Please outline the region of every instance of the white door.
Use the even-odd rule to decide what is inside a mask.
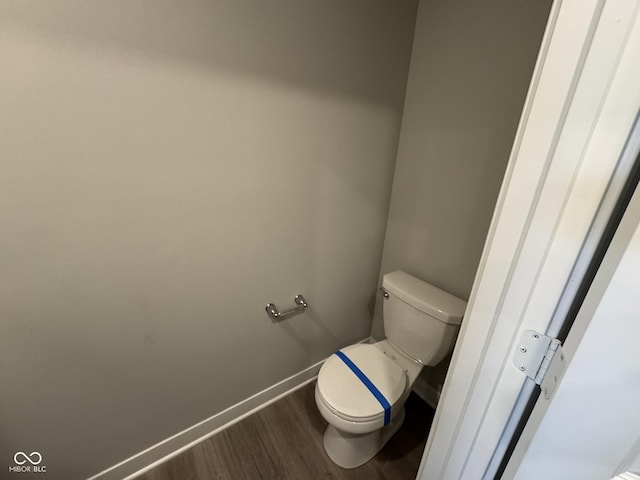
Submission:
[[[624,472],[640,473],[640,342],[640,190],[637,190],[624,216],[563,347],[568,366],[555,392],[549,402],[540,396],[503,477],[521,480],[560,480],[570,479],[593,480],[610,479]]]
[[[572,300],[572,290],[582,281],[581,270],[590,260],[589,253],[598,237],[610,195],[625,177],[621,172],[623,152],[640,108],[640,0],[555,0],[481,261],[440,401],[417,476],[419,480],[462,480],[493,479],[499,470],[511,439],[510,433],[521,417],[521,400],[537,386],[512,367],[511,358],[522,330],[535,330],[555,336],[554,327],[562,321],[562,311]],[[566,479],[582,478],[571,474]]]

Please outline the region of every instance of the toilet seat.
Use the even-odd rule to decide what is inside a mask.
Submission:
[[[337,416],[349,422],[369,422],[384,418],[384,408],[371,392],[354,373],[339,357],[334,354],[325,361],[318,375],[317,388],[323,404]],[[359,344],[342,349],[343,353],[365,374],[383,395],[392,407],[401,397],[404,392],[407,380],[405,371],[390,358],[377,348],[370,344]]]

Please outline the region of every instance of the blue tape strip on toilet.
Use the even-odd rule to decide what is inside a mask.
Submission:
[[[385,397],[364,373],[341,351],[337,351],[335,354],[339,357],[369,390],[378,401],[384,409],[384,425],[386,426],[390,421],[391,406]]]

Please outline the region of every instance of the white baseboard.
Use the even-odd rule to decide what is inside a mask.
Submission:
[[[244,400],[209,418],[182,431],[123,461],[91,477],[86,480],[130,480],[203,441],[211,436],[243,419],[307,384],[315,379],[322,364],[323,360],[292,376]]]
[[[439,401],[440,393],[439,391],[420,377],[419,376],[413,386],[413,392],[415,393],[430,406],[435,410]]]

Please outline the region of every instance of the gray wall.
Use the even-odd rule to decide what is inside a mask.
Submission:
[[[422,0],[419,7],[389,214],[380,275],[400,268],[464,299],[469,295],[522,109],[550,7],[551,1],[490,0],[481,2],[473,0]],[[372,332],[373,338],[383,338],[381,301],[378,295]]]
[[[0,469],[18,450],[42,452],[48,468],[47,479],[78,479],[95,473],[319,361],[340,346],[365,338],[370,332],[369,300],[377,281],[416,12],[416,2],[395,0],[153,1],[20,0],[0,4],[0,132],[2,147],[0,170],[0,319],[4,344],[0,350]],[[311,304],[310,312],[275,325],[268,319],[263,306],[271,300],[285,309],[302,292]]]

